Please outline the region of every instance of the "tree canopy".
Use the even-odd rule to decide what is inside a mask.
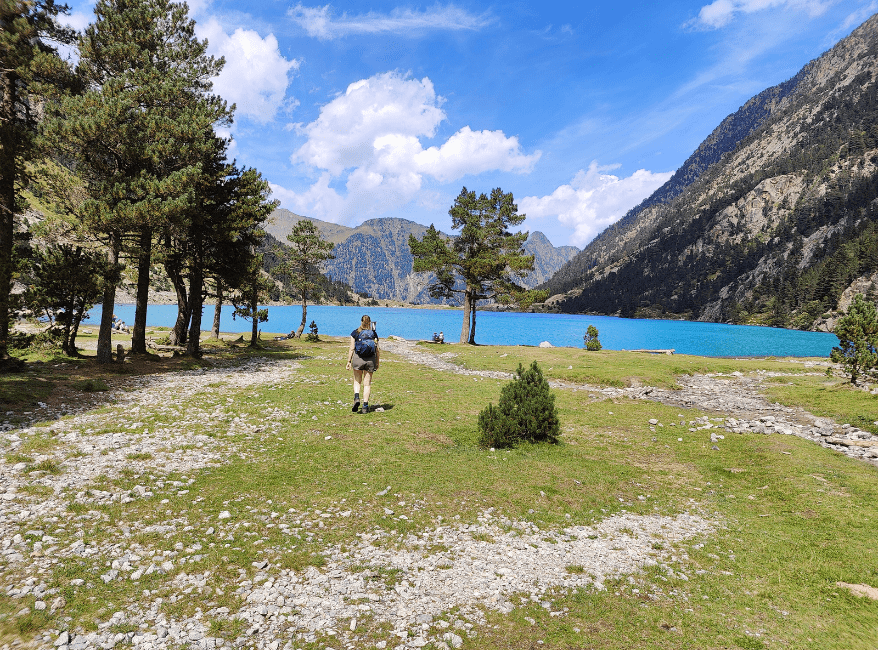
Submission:
[[[428,288],[434,298],[461,298],[464,309],[464,317],[460,339],[461,343],[475,344],[476,308],[478,301],[491,299],[508,304],[526,304],[542,297],[523,288],[514,281],[526,276],[534,267],[534,256],[524,254],[523,245],[528,238],[529,232],[511,233],[508,228],[522,224],[526,215],[519,214],[512,193],[505,193],[499,188],[495,188],[490,195],[476,193],[464,187],[449,210],[453,230],[460,230],[459,236],[449,239],[443,237],[432,224],[420,241],[412,235],[409,239],[409,245],[414,258],[413,271],[434,273],[434,278]]]
[[[40,103],[39,95],[52,85],[71,81],[67,65],[57,56],[53,43],[70,42],[73,37],[71,31],[61,27],[57,21],[58,14],[66,12],[66,7],[55,4],[54,0],[0,0],[0,359],[7,358],[13,265],[14,218],[24,207],[19,191],[25,176],[25,163],[34,150],[35,141],[36,105]]]
[[[847,312],[838,322],[834,331],[839,340],[840,344],[832,350],[831,357],[834,362],[844,364],[851,375],[851,383],[856,383],[859,376],[873,374],[878,368],[878,314],[875,303],[867,299],[861,294],[857,294]]]
[[[211,78],[219,74],[224,61],[206,55],[207,43],[194,37],[194,22],[188,17],[186,4],[163,0],[97,0],[94,22],[86,29],[79,42],[80,60],[77,71],[85,87],[82,93],[68,94],[53,106],[45,131],[59,152],[71,160],[86,189],[86,198],[78,207],[79,216],[91,233],[101,236],[108,247],[108,261],[114,264],[125,251],[138,260],[137,309],[132,347],[136,351],[145,351],[143,336],[153,237],[160,231],[191,218],[205,158],[215,148],[215,126],[231,123],[231,110],[222,99],[211,93]],[[105,293],[98,348],[98,361],[110,361],[110,320],[116,287],[109,287]]]
[[[322,263],[333,258],[332,251],[335,244],[323,240],[318,229],[312,221],[304,219],[297,222],[287,237],[289,246],[277,252],[282,260],[276,272],[287,280],[302,302],[302,321],[294,336],[300,338],[307,322],[307,304],[309,299],[319,298],[323,285],[321,267]]]

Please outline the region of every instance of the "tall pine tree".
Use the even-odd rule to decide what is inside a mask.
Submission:
[[[64,82],[69,77],[66,64],[58,58],[52,42],[70,42],[73,38],[72,32],[59,26],[56,16],[67,11],[66,6],[55,5],[54,0],[0,0],[0,360],[7,359],[13,268],[14,217],[23,207],[18,191],[24,176],[25,162],[34,149],[36,117],[35,104],[39,102],[35,95],[45,91],[47,81],[50,85]]]
[[[59,150],[71,160],[84,180],[88,195],[79,208],[81,220],[92,232],[102,235],[108,250],[108,261],[114,265],[127,250],[137,259],[137,304],[132,340],[133,352],[145,352],[145,323],[153,240],[173,224],[186,221],[192,214],[204,156],[215,146],[214,126],[231,122],[231,110],[220,97],[211,94],[211,79],[219,73],[224,62],[206,55],[206,43],[194,37],[194,22],[188,18],[186,5],[165,0],[97,0],[94,20],[80,40],[80,62],[77,70],[85,85],[83,94],[68,96],[58,103],[47,130]],[[111,361],[111,320],[116,286],[108,285],[103,297],[103,313],[98,342],[98,362]]]
[[[528,232],[510,233],[508,227],[521,225],[526,215],[516,213],[518,209],[511,193],[503,193],[500,188],[493,189],[490,196],[469,191],[464,187],[449,211],[453,229],[460,229],[460,235],[452,240],[443,239],[432,224],[421,241],[410,235],[409,245],[414,258],[413,270],[417,272],[433,272],[436,280],[428,287],[432,296],[450,298],[458,295],[462,297],[464,312],[460,343],[475,344],[477,301],[490,299],[520,303],[532,301],[540,296],[532,292],[527,292],[515,283],[515,279],[525,277],[534,267],[534,255],[526,255],[522,247],[528,236]]]

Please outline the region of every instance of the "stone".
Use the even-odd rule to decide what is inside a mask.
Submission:
[[[540,349],[541,348],[551,348],[555,347],[548,341],[544,341],[539,344]]]
[[[70,643],[70,635],[68,631],[63,631],[56,640],[54,644],[56,647],[66,645]]]
[[[878,600],[878,588],[863,584],[852,584],[838,581],[835,585],[848,590],[856,596],[865,597],[874,600]]]

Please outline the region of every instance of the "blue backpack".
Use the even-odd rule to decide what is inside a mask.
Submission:
[[[355,343],[354,351],[360,358],[365,359],[375,356],[377,348],[377,335],[373,330],[367,329],[358,333]]]

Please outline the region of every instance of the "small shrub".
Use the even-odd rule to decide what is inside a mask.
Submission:
[[[598,338],[599,334],[598,329],[592,325],[588,325],[586,336],[583,337],[586,350],[591,351],[598,351],[602,349],[602,346]]]
[[[313,319],[309,327],[309,332],[306,336],[306,341],[311,342],[319,342],[320,340],[318,334],[318,328],[315,321]]]
[[[510,448],[521,442],[548,442],[555,443],[560,433],[560,424],[553,396],[536,360],[526,371],[520,363],[517,370],[518,376],[503,388],[496,408],[491,404],[480,413],[478,421],[479,435],[479,445],[485,448]]]
[[[100,379],[88,379],[72,383],[72,388],[85,392],[95,392],[108,391],[109,387],[106,382]]]

